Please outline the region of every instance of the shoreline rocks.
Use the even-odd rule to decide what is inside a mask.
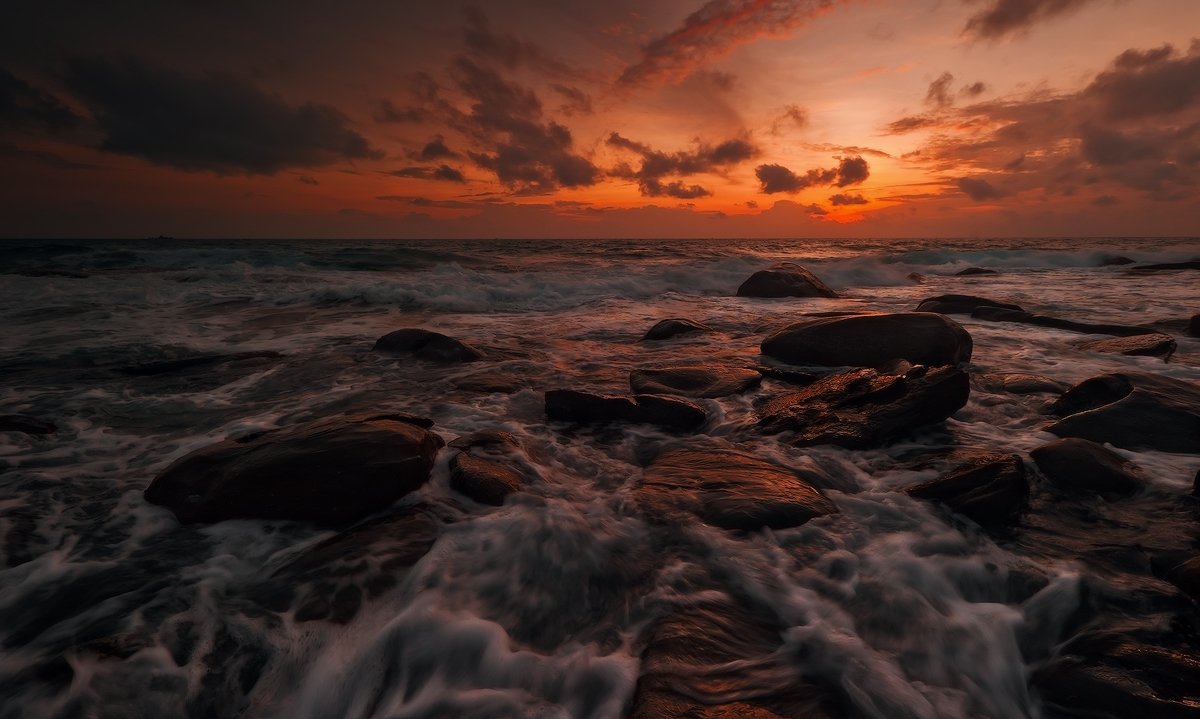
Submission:
[[[977,296],[956,294],[947,294],[924,299],[918,305],[914,311],[919,312],[929,312],[943,314],[970,314],[979,307],[990,307],[1022,312],[1024,311],[1019,305],[1001,302]]]
[[[824,318],[797,323],[779,330],[762,341],[761,350],[763,354],[793,365],[877,367],[897,359],[928,366],[953,365],[971,361],[972,337],[962,326],[941,314],[922,312],[879,314],[874,313]]]
[[[1077,437],[1099,443],[1108,443],[1128,449],[1155,449],[1168,452],[1200,453],[1200,387],[1193,383],[1145,373],[1127,372],[1096,376],[1076,385],[1061,396],[1051,408],[1051,413],[1061,418],[1046,429],[1059,437]]]
[[[1018,323],[1088,334],[1101,334],[1128,337],[1156,333],[1153,328],[1099,323],[1086,323],[998,307],[980,306],[970,313],[972,318],[990,321]]]
[[[586,425],[592,424],[621,423],[650,424],[677,431],[689,431],[697,429],[707,421],[707,413],[701,405],[680,398],[661,395],[636,395],[632,397],[605,395],[569,389],[558,389],[545,392],[545,409],[548,419]]]
[[[1016,454],[987,453],[976,455],[937,478],[905,490],[912,496],[941,503],[954,512],[964,516],[984,527],[999,525],[1012,521],[1026,505],[1029,495],[1029,486],[1023,462]]]
[[[754,370],[736,367],[701,365],[697,366],[646,367],[633,370],[630,374],[630,387],[635,394],[677,395],[695,398],[715,398],[744,392],[759,385],[764,375]]]
[[[814,274],[802,266],[792,263],[779,263],[768,269],[756,272],[739,286],[736,295],[740,297],[756,297],[763,298],[808,297],[836,298],[840,296],[827,286]]]
[[[1064,438],[1036,448],[1029,453],[1043,475],[1054,484],[1063,489],[1087,491],[1109,496],[1129,496],[1139,491],[1143,485],[1139,469],[1121,456],[1099,444],[1085,439]]]
[[[399,354],[411,354],[417,358],[437,362],[450,363],[473,362],[481,359],[485,356],[481,351],[460,341],[440,333],[418,328],[407,328],[394,331],[378,339],[372,350],[379,352]]]
[[[1110,353],[1132,356],[1151,356],[1160,358],[1167,362],[1177,347],[1177,343],[1171,336],[1160,333],[1150,333],[1139,335],[1110,339],[1090,341],[1078,345],[1079,350]]]
[[[714,330],[709,326],[686,319],[673,318],[662,320],[649,329],[640,341],[660,341],[687,334],[702,333],[708,333]]]
[[[183,523],[206,523],[234,519],[278,519],[308,521],[331,525],[343,524],[373,514],[426,483],[443,440],[405,415],[378,415],[327,419],[264,432],[211,445],[181,457],[160,473],[143,493],[148,502],[168,507]]]

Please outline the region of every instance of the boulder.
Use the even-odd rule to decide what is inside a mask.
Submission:
[[[955,273],[955,276],[968,276],[991,275],[998,274],[995,270],[977,267],[970,267]]]
[[[1098,266],[1104,267],[1109,266],[1119,266],[1135,264],[1135,260],[1125,256],[1119,255],[1104,255],[1099,261]]]
[[[1085,439],[1067,438],[1055,441],[1032,450],[1030,455],[1043,475],[1053,484],[1064,489],[1091,492],[1107,496],[1128,496],[1137,492],[1143,485],[1139,469],[1119,455],[1099,444]]]
[[[837,294],[806,268],[793,263],[780,263],[768,269],[756,272],[737,289],[737,296],[744,297],[780,298],[787,297],[813,297],[838,298]]]
[[[43,435],[57,433],[57,427],[53,422],[22,414],[0,415],[0,432],[19,432],[32,435]]]
[[[920,368],[903,376],[881,375],[876,370],[864,369],[830,375],[802,389],[767,401],[760,410],[759,426],[770,432],[793,432],[792,443],[797,446],[831,444],[852,449],[876,447],[906,435],[923,426],[941,422],[965,405],[970,393],[968,373],[954,367]]]
[[[1018,455],[987,453],[977,455],[935,479],[908,489],[910,495],[923,499],[935,501],[983,526],[991,526],[1007,523],[1017,516],[1028,500],[1029,488],[1023,463]]]
[[[971,314],[977,307],[992,307],[1018,311],[1023,311],[1019,305],[1000,302],[976,296],[955,294],[948,294],[928,298],[920,302],[915,311],[945,314]]]
[[[962,326],[943,315],[923,312],[888,314],[864,314],[811,320],[790,325],[766,338],[761,344],[761,353],[790,364],[803,365],[875,367],[896,359],[903,359],[913,363],[933,366],[957,364],[971,360],[972,338]]]
[[[578,424],[598,424],[620,422],[651,424],[674,430],[695,430],[707,420],[707,414],[703,407],[680,398],[657,395],[639,395],[632,397],[604,395],[575,390],[559,389],[547,391],[545,395],[545,407],[547,416],[550,420],[572,422]]]
[[[765,527],[780,529],[801,525],[815,517],[837,512],[834,504],[806,479],[794,471],[733,450],[677,448],[665,451],[644,470],[643,480],[636,493],[640,505],[651,515],[661,517],[685,512],[695,515],[708,524],[730,530],[755,530]]]
[[[630,372],[630,387],[635,394],[654,394],[677,395],[698,398],[715,398],[744,392],[760,384],[763,376],[758,372],[750,369],[722,366],[674,366],[670,367],[640,368]]]
[[[1190,319],[1186,330],[1189,335],[1193,337],[1200,337],[1200,314],[1195,314]]]
[[[668,339],[684,334],[712,332],[712,327],[686,319],[666,319],[657,323],[642,337],[642,341],[656,341]]]
[[[484,354],[477,349],[443,334],[419,328],[407,328],[392,332],[378,339],[373,349],[380,352],[410,354],[420,359],[448,363],[471,362],[484,358]]]
[[[443,440],[402,414],[327,419],[227,440],[185,455],[159,474],[145,491],[146,501],[168,507],[182,522],[215,522],[230,519],[273,519],[304,520],[333,525],[342,524],[370,515],[425,484]]]
[[[1097,352],[1120,354],[1130,356],[1149,356],[1158,357],[1166,361],[1175,352],[1177,345],[1175,340],[1170,336],[1159,332],[1146,334],[1085,342],[1077,346],[1081,350]]]
[[[971,313],[972,318],[991,321],[1013,322],[1088,334],[1101,334],[1126,337],[1153,333],[1152,329],[1146,327],[1119,325],[1100,323],[1084,323],[1065,319],[996,307],[980,306]]]
[[[1168,452],[1200,453],[1200,387],[1194,383],[1145,373],[1126,372],[1102,375],[1091,378],[1073,387],[1061,396],[1050,409],[1052,413],[1062,418],[1046,429],[1061,437],[1077,437],[1130,449],[1155,449]]]
[[[452,489],[480,503],[498,506],[503,504],[507,496],[520,490],[522,483],[522,476],[518,471],[503,461],[474,455],[469,450],[457,453],[450,461],[450,485]]]

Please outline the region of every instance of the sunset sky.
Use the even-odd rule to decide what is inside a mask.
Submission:
[[[657,237],[1143,236],[1200,234],[1200,2],[1193,0],[541,0],[466,3],[453,0],[83,2],[14,1],[0,30],[0,236],[12,237]]]

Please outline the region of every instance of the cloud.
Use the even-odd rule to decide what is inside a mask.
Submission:
[[[998,39],[1008,35],[1027,30],[1040,21],[1072,12],[1096,0],[988,0],[988,6],[968,20],[963,32],[981,39]]]
[[[1194,42],[1187,55],[1179,57],[1171,45],[1145,51],[1128,50],[1116,58],[1109,69],[1099,74],[1084,92],[1085,96],[1095,101],[1109,120],[1123,120],[1159,115],[1170,115],[1194,108],[1200,100],[1200,42]]]
[[[419,153],[416,153],[414,159],[429,161],[445,158],[451,158],[458,157],[458,154],[449,149],[441,135],[436,135],[427,142]]]
[[[869,202],[863,195],[859,194],[852,195],[850,194],[841,193],[830,196],[829,200],[832,205],[837,206],[862,205]]]
[[[648,196],[668,195],[685,199],[712,195],[709,191],[697,185],[686,187],[680,181],[664,185],[659,180],[670,175],[683,176],[724,171],[759,155],[760,149],[747,138],[733,138],[714,145],[699,141],[696,150],[669,153],[657,150],[613,132],[605,141],[609,146],[635,153],[641,157],[640,167],[635,171],[627,165],[620,165],[610,173],[614,176],[638,180],[642,194]]]
[[[437,167],[430,167],[412,166],[393,171],[389,174],[397,177],[455,182],[460,183],[465,183],[466,179],[462,172],[448,165],[443,164]]]
[[[782,125],[787,125],[801,129],[807,127],[809,123],[809,116],[807,110],[795,104],[784,105],[781,113],[776,117],[772,123],[770,131],[773,135],[779,134]]]
[[[988,87],[984,82],[978,81],[976,82],[965,86],[960,90],[960,94],[972,98],[977,97],[987,91]]]
[[[967,177],[958,178],[957,184],[959,188],[971,199],[977,202],[981,202],[998,199],[1005,196],[1006,193],[997,188],[986,180]]]
[[[4,69],[0,67],[0,126],[35,128],[56,132],[69,129],[79,124],[80,118],[57,97],[33,86]]]
[[[834,185],[840,187],[861,183],[869,177],[869,164],[860,156],[842,158],[838,167],[825,169],[811,169],[801,176],[786,167],[778,164],[764,164],[757,167],[755,173],[760,182],[760,191],[766,194],[772,194],[783,192],[794,194],[809,187]]]
[[[593,107],[591,97],[586,93],[577,88],[560,84],[552,84],[551,89],[563,98],[563,103],[558,109],[565,115],[570,116],[578,114],[587,115],[593,114]]]
[[[953,104],[953,100],[950,88],[955,76],[948,72],[945,72],[928,86],[927,94],[925,100],[926,104],[939,108],[943,108]]]
[[[493,32],[484,13],[475,7],[469,6],[464,9],[466,17],[466,25],[463,32],[464,42],[469,54],[492,63],[497,63],[509,70],[514,70],[523,65],[553,76],[569,76],[573,74],[572,69],[563,61],[554,57],[534,43],[520,39],[512,35]]]
[[[624,86],[634,86],[650,82],[681,79],[702,63],[735,47],[763,36],[781,36],[793,31],[820,13],[831,8],[842,0],[710,0],[686,18],[680,27],[651,41],[642,48],[640,60],[624,69],[617,83]]]
[[[361,135],[350,128],[348,119],[334,107],[309,102],[296,107],[231,74],[215,73],[194,77],[152,67],[132,58],[119,62],[75,59],[69,62],[68,85],[88,106],[105,137],[100,148],[115,153],[141,157],[153,163],[188,171],[212,171],[224,174],[272,174],[285,168],[322,166],[349,159],[376,159],[383,156]]]
[[[297,178],[299,182],[309,185],[316,186],[320,184],[318,180],[310,176],[302,175]]]
[[[399,108],[395,106],[393,102],[387,99],[382,99],[371,117],[378,123],[392,124],[407,123],[414,124],[424,122],[427,118],[426,112],[422,109],[417,107]]]

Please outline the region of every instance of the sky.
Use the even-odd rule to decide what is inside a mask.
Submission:
[[[0,30],[0,237],[131,237],[564,238],[1200,236],[1200,2],[1192,0],[620,0],[430,1],[426,0],[90,1],[11,0]]]

